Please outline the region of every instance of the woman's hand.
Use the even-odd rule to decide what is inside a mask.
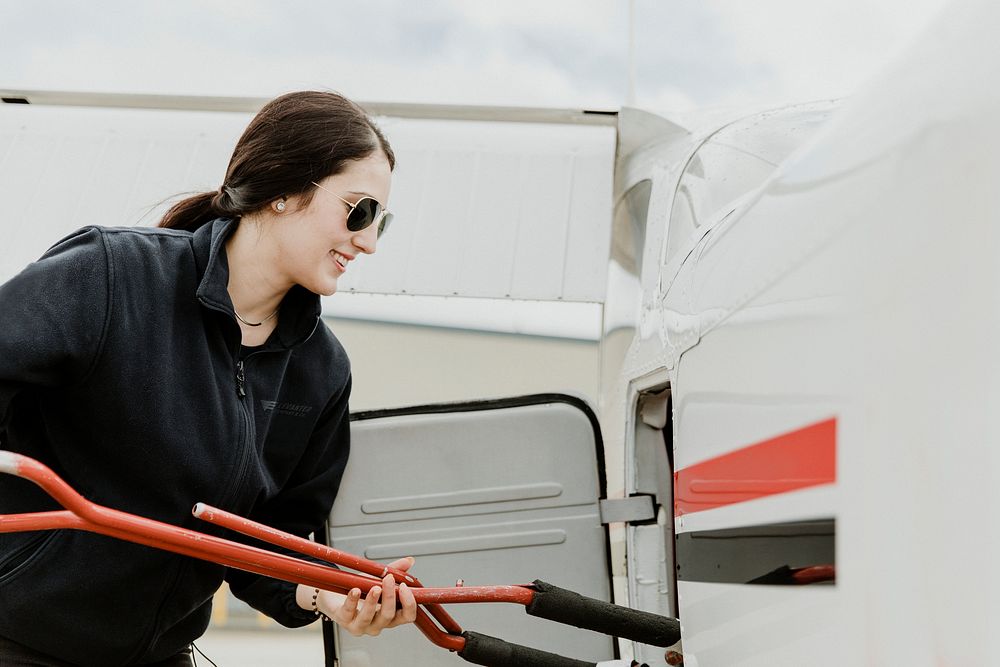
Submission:
[[[396,609],[396,589],[393,574],[387,574],[382,581],[382,587],[374,586],[362,600],[360,590],[355,588],[345,595],[321,590],[316,602],[320,611],[328,616],[353,636],[371,635],[376,637],[382,630],[415,621],[417,607],[412,593],[405,583],[399,584],[399,598],[400,608]],[[389,564],[390,568],[408,571],[415,561],[411,556]],[[310,603],[314,589],[307,589]]]

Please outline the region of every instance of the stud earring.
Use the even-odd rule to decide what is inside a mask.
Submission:
[[[276,203],[275,208],[279,213],[284,211],[286,206],[284,201],[280,201]]]

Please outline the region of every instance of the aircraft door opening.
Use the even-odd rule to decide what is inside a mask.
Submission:
[[[678,608],[674,546],[673,497],[673,464],[671,418],[671,396],[669,386],[662,385],[640,393],[635,404],[632,473],[629,495],[635,497],[647,496],[653,499],[652,519],[629,522],[627,530],[627,544],[630,606],[673,618],[678,618]],[[653,666],[666,665],[663,648],[635,644],[635,659]]]

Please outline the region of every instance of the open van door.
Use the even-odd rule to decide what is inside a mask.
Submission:
[[[596,416],[583,400],[558,393],[497,400],[455,403],[357,413],[352,416],[352,452],[328,525],[331,546],[385,563],[404,556],[415,556],[414,574],[428,587],[454,586],[459,578],[467,585],[526,584],[538,578],[602,601],[611,600],[607,529],[601,522],[599,501],[604,495],[602,442]],[[614,658],[613,638],[528,616],[520,605],[493,603],[450,605],[447,610],[463,628],[560,655],[596,661]],[[343,667],[406,665],[414,667],[467,664],[463,659],[431,644],[413,625],[392,629],[376,638],[356,638],[334,626],[325,630],[327,665]]]

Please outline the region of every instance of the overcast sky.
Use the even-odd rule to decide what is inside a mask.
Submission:
[[[323,2],[304,0],[175,0],[171,2],[34,0],[0,0],[0,88],[267,96],[299,88],[334,89],[360,100],[609,108],[628,102],[630,2],[585,0],[464,0]],[[930,26],[945,0],[636,0],[634,15],[635,103],[652,109],[685,111],[718,106],[759,106],[848,95],[904,45]]]

